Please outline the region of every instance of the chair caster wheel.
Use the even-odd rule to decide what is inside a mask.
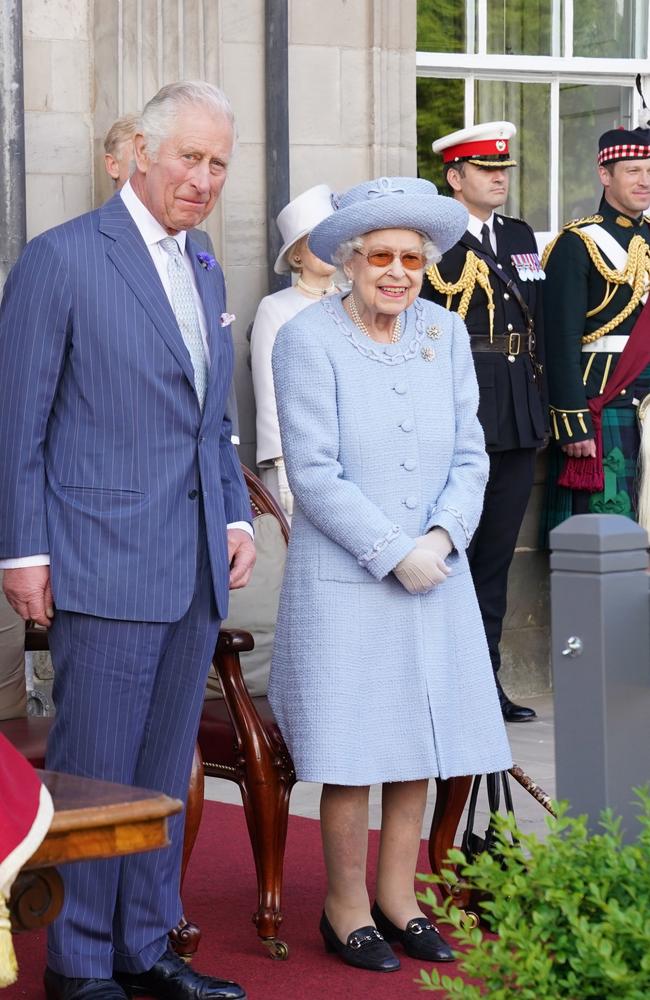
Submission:
[[[286,943],[276,938],[263,939],[263,943],[268,950],[270,957],[275,960],[279,960],[283,961],[287,959],[289,954],[289,949]]]

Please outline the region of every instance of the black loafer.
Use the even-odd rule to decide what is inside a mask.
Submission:
[[[371,913],[377,927],[388,941],[397,941],[404,947],[406,954],[413,958],[427,961],[440,962],[449,962],[454,960],[455,956],[452,950],[439,933],[438,928],[425,917],[411,919],[403,931],[388,919],[375,901]]]
[[[386,972],[397,971],[400,967],[400,961],[375,926],[370,925],[362,927],[354,931],[349,935],[345,944],[338,938],[323,910],[320,922],[320,931],[327,951],[336,953],[349,965],[371,971]]]
[[[495,680],[502,714],[504,721],[509,723],[526,722],[536,719],[536,713],[532,708],[518,705],[511,701],[504,691],[496,674],[495,675]]]
[[[149,971],[139,974],[120,972],[114,972],[115,978],[124,988],[129,995],[153,997],[157,1000],[246,1000],[246,993],[237,983],[199,974],[168,948],[159,961]]]
[[[130,994],[126,993],[113,979],[81,978],[74,978],[66,977],[46,967],[44,975],[44,987],[47,1000],[129,1000]]]

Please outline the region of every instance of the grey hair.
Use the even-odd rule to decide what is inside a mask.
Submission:
[[[356,251],[363,251],[364,247],[363,241],[361,235],[353,238],[343,241],[337,248],[332,255],[332,262],[341,268],[352,259],[353,255]],[[441,260],[442,254],[434,242],[429,239],[427,235],[419,231],[415,230],[423,239],[422,251],[425,255],[427,267],[428,266]]]
[[[158,92],[145,106],[140,117],[137,130],[143,134],[147,152],[153,159],[157,156],[161,143],[171,135],[176,118],[183,109],[191,109],[200,104],[211,111],[215,117],[223,117],[231,125],[233,133],[233,148],[236,135],[234,112],[226,95],[220,88],[203,81],[188,81],[169,84],[161,88]]]

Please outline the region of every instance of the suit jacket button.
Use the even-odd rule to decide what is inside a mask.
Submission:
[[[188,498],[192,500],[195,500],[198,496],[198,490],[194,489],[193,489],[188,492]]]

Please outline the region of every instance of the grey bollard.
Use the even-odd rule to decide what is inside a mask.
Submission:
[[[550,533],[552,663],[555,711],[556,798],[569,800],[572,814],[588,813],[591,830],[596,830],[599,813],[607,806],[623,818],[624,837],[630,839],[638,834],[637,809],[633,788],[650,782],[650,611],[647,532],[637,524],[624,516],[587,514],[570,517]]]

